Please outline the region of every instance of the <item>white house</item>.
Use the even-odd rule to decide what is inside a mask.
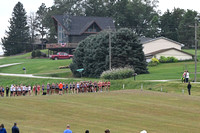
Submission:
[[[181,46],[183,46],[184,45],[180,43],[164,37],[159,37],[154,39],[142,37],[141,39],[140,37],[140,42],[141,42],[143,46],[143,50],[146,57],[148,63],[153,57],[160,59],[161,56],[169,57],[173,57],[172,56],[178,59],[179,60],[188,60],[193,59],[193,55],[183,51],[181,51]]]

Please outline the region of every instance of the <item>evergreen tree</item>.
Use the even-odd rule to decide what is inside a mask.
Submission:
[[[80,76],[80,73],[76,71],[77,69],[84,68],[83,75],[87,77],[99,77],[102,72],[109,69],[109,37],[109,33],[107,32],[102,32],[98,34],[90,36],[81,42],[74,53],[74,56],[73,61],[70,67],[72,71],[75,76]],[[143,73],[148,73],[147,68],[147,66],[142,46],[139,42],[136,35],[130,30],[126,28],[122,29],[121,29],[116,32],[111,34],[112,46],[112,68],[116,68],[130,66],[134,68],[134,69],[138,74]]]
[[[6,37],[3,38],[2,41],[3,46],[5,51],[5,55],[11,55],[18,54],[24,52],[30,47],[29,36],[29,28],[27,24],[27,18],[25,9],[23,8],[23,4],[19,2],[15,5],[15,6],[13,10],[12,17],[9,22],[10,22],[10,24],[9,31],[6,31]]]

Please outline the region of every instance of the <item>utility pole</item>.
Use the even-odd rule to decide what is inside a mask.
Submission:
[[[109,25],[109,70],[111,70],[111,29]]]
[[[197,73],[197,46],[198,42],[197,37],[197,23],[199,18],[197,17],[195,17],[195,75],[194,82],[196,82],[196,79],[197,75],[196,77]]]
[[[191,27],[195,28],[195,73],[194,82],[196,82],[197,78],[197,49],[198,41],[197,37],[198,23],[199,17],[196,16],[195,19],[195,26],[188,26]]]

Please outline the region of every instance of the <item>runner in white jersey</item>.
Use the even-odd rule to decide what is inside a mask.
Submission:
[[[31,95],[31,86],[29,84],[28,88],[29,96]]]
[[[13,96],[15,96],[16,92],[16,86],[14,84],[13,89]]]
[[[26,86],[22,86],[23,94],[23,96],[25,96],[26,88]]]
[[[13,96],[13,85],[11,85],[10,90],[10,96]]]
[[[21,92],[22,90],[20,86],[17,86],[16,90],[17,88],[17,96],[21,96]]]

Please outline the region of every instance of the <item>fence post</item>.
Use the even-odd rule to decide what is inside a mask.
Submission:
[[[143,84],[141,84],[141,92],[143,89]]]

